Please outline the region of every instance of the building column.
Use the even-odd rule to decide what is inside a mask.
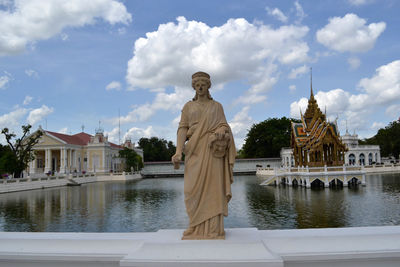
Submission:
[[[306,188],[311,188],[311,184],[310,183],[309,177],[306,177],[305,180],[305,184]]]
[[[72,164],[71,162],[72,167],[72,171],[73,173],[76,169],[77,171],[77,154],[75,149],[73,149],[72,152]]]
[[[329,182],[328,177],[325,177],[324,182],[324,187],[327,188],[329,187]]]
[[[46,149],[45,152],[45,164],[44,173],[47,173],[52,171],[52,156],[51,149]]]
[[[60,151],[60,173],[66,173],[66,150],[65,148],[61,148]]]
[[[36,173],[37,161],[36,156],[34,156],[34,158],[30,163],[29,173],[31,174],[35,174]],[[32,151],[35,152],[35,150]]]
[[[106,150],[107,149],[103,148],[102,155],[102,164],[100,170],[102,170],[102,172],[105,172],[107,167],[106,164]]]
[[[345,174],[344,173],[343,179],[342,183],[343,181],[343,187],[347,187],[348,185],[347,175]]]
[[[91,168],[93,167],[89,164],[90,162],[89,155],[89,151],[86,151],[86,163],[84,163],[84,169],[86,172],[93,171]]]
[[[60,168],[59,173],[65,173],[64,164],[64,160],[63,158],[64,154],[63,152],[64,148],[60,148]]]
[[[71,173],[72,163],[72,149],[69,149],[68,152],[68,162],[67,160],[68,164],[68,173]]]

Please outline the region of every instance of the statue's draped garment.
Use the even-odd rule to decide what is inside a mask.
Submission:
[[[179,128],[183,127],[188,129],[187,134],[187,141],[184,147],[185,161],[184,184],[185,205],[189,218],[189,229],[192,229],[192,236],[208,238],[213,238],[224,237],[224,232],[223,217],[228,215],[228,203],[231,198],[231,184],[233,181],[233,175],[232,170],[236,154],[236,150],[231,130],[226,120],[221,103],[211,100],[201,104],[197,101],[191,101],[186,103],[182,111]],[[210,146],[210,141],[216,130],[222,126],[230,137],[225,155],[222,157],[215,157]]]

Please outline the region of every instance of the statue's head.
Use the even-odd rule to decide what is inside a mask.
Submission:
[[[212,98],[208,90],[211,86],[211,84],[210,75],[204,72],[200,72],[202,71],[198,72],[197,72],[192,75],[192,88],[196,90],[196,84],[201,83],[205,84],[208,92],[207,94],[209,99],[213,99]],[[196,100],[198,96],[196,91],[196,94],[193,100]]]

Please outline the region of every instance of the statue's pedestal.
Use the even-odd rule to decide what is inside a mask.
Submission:
[[[274,267],[278,266],[305,267],[343,267],[352,266],[375,267],[396,267],[400,266],[400,226],[386,226],[382,227],[365,227],[343,228],[288,230],[258,230],[254,228],[246,228],[226,229],[226,240],[181,240],[182,230],[162,230],[150,233],[26,233],[0,232],[0,267],[102,267],[133,266],[138,267],[163,266],[253,266]]]
[[[239,229],[226,229],[226,240],[181,240],[182,234],[182,230],[161,230],[157,232],[157,238],[146,243],[139,249],[133,253],[128,255],[121,261],[120,266],[239,266],[255,266],[278,267],[284,267],[282,259],[268,250],[260,237],[256,228],[241,228]]]

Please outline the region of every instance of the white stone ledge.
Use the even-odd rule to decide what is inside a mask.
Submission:
[[[302,266],[400,266],[400,226],[340,228],[291,230],[258,230],[254,228],[226,229],[226,240],[181,241],[182,230],[163,230],[153,233],[24,233],[0,232],[0,266],[20,267],[53,266],[61,267],[84,266],[214,266]]]
[[[13,182],[5,183],[0,181],[0,193],[6,193],[22,191],[50,188],[66,186],[71,182],[68,177],[64,177],[55,179],[50,179],[49,177],[44,180],[40,180],[19,182],[17,179]],[[98,182],[117,181],[124,181],[137,180],[142,178],[141,174],[135,173],[137,174],[109,175],[104,175],[81,177],[74,177],[70,178],[77,183],[82,184]]]

